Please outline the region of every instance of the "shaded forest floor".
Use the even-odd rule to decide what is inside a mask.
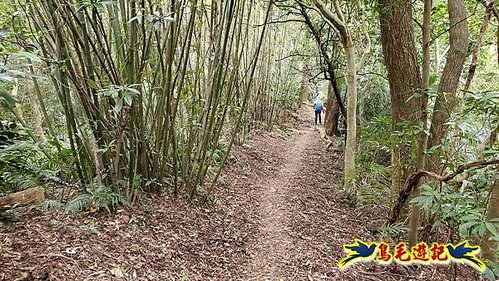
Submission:
[[[131,209],[121,209],[114,215],[99,214],[95,216],[64,216],[61,211],[44,211],[35,208],[20,214],[14,230],[0,229],[0,280],[261,280],[451,280],[453,268],[449,266],[429,267],[384,267],[371,264],[356,265],[345,271],[338,270],[337,262],[344,255],[342,244],[352,242],[356,238],[372,241],[376,239],[372,231],[382,223],[387,211],[377,206],[354,206],[336,188],[342,181],[342,153],[340,148],[334,147],[327,149],[306,112],[302,112],[293,129],[258,133],[247,145],[235,147],[235,158],[226,169],[214,201],[207,203],[199,201],[189,205],[182,199],[175,200],[169,195],[143,198],[143,203]],[[478,280],[478,275],[467,270],[461,272],[459,267],[457,280]]]

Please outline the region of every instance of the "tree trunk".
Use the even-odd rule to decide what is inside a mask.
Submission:
[[[483,38],[486,33],[488,29],[489,23],[492,15],[492,11],[489,9],[487,9],[484,16],[483,21],[481,25],[479,35],[472,52],[472,58],[471,63],[469,67],[467,76],[465,84],[463,88],[464,93],[463,97],[469,89],[475,73],[478,63],[478,56],[480,49],[482,45]]]
[[[38,102],[37,98],[34,92],[30,90],[28,90],[29,99],[31,107],[31,111],[33,115],[34,121],[34,132],[38,140],[38,141],[43,142],[46,140],[42,124],[43,123],[43,119]]]
[[[466,56],[469,42],[468,28],[466,8],[463,0],[448,0],[448,10],[450,25],[449,33],[450,47],[447,58],[438,88],[438,93],[433,110],[433,114],[428,143],[428,149],[441,144],[447,133],[447,126],[445,124],[457,105],[458,101],[456,93]],[[432,171],[441,173],[444,168],[440,164],[440,159],[441,155],[438,151],[427,158],[428,169]]]
[[[433,114],[433,118],[430,130],[430,134],[427,145],[430,148],[441,143],[441,140],[446,137],[446,129],[444,124],[450,116],[456,105],[458,100],[456,96],[457,87],[466,57],[468,45],[468,27],[466,19],[466,9],[462,0],[448,0],[448,9],[450,25],[449,35],[450,37],[450,47],[445,66],[438,89],[439,93],[436,100]],[[413,203],[410,222],[409,241],[409,245],[415,245],[417,241],[417,230],[420,224],[420,207]],[[435,172],[443,170],[438,167],[440,153],[434,153],[429,156],[428,163],[428,169]],[[425,79],[428,79],[429,69],[429,65],[425,64]],[[413,196],[419,196],[419,187],[415,187]],[[424,169],[425,162],[424,155],[417,155],[422,157],[422,164]],[[417,168],[421,170],[420,159],[418,158]],[[418,154],[425,151],[418,149]],[[427,81],[423,81],[426,88],[427,86]],[[430,54],[425,53],[425,57]],[[424,141],[418,144],[424,144]]]
[[[302,103],[306,103],[309,102],[311,89],[307,84],[307,80],[309,76],[310,78],[310,72],[308,69],[304,69],[303,71],[303,75],[301,89],[300,97]]]
[[[427,109],[430,73],[430,28],[432,0],[424,0],[423,30],[422,33],[423,40],[422,44],[423,54],[422,77],[423,96],[422,96],[424,107],[421,112],[422,116],[423,128],[419,134],[416,158],[416,170],[420,171],[425,169],[426,153],[427,142],[428,138],[426,133],[427,129]],[[410,245],[413,246],[417,244],[418,228],[420,224],[420,208],[418,204],[412,204],[411,209],[412,209],[409,226],[408,239]],[[416,197],[420,195],[420,186],[423,182],[421,177],[417,183],[412,196]]]
[[[435,62],[434,71],[437,72],[439,71],[440,63],[441,65],[440,48],[440,43],[438,38],[435,38],[434,43],[434,49],[435,53],[434,54],[435,58]]]
[[[486,217],[488,221],[494,219],[499,218],[499,178],[494,183],[491,189],[490,193],[486,213]],[[494,262],[498,261],[497,253],[498,249],[498,243],[494,240],[490,240],[490,232],[487,230],[481,242],[481,246],[482,254],[483,259],[488,259]],[[499,164],[496,169],[499,174]]]
[[[489,194],[487,206],[485,214],[487,220],[491,220],[499,217],[499,179],[496,179],[492,186]],[[497,241],[493,240],[489,240],[491,237],[491,233],[487,230],[482,238],[481,243],[482,256],[484,259],[488,259],[494,262],[498,261],[497,253],[498,249],[498,245]],[[480,146],[478,150],[477,161],[484,161],[484,151],[489,148],[490,148],[497,142],[499,142],[499,127],[496,127],[490,134],[487,138]],[[499,165],[497,165],[496,170],[499,174]]]
[[[392,109],[392,130],[396,131],[404,129],[404,124],[411,126],[419,125],[423,118],[423,112],[425,107],[424,98],[415,94],[421,90],[421,78],[417,59],[416,48],[412,23],[412,9],[411,2],[407,1],[401,2],[397,0],[379,0],[381,33],[384,57],[388,75]],[[392,187],[395,193],[399,192],[410,172],[414,170],[414,161],[410,157],[412,149],[410,145],[401,144],[392,150]]]
[[[357,100],[356,77],[356,71],[355,48],[350,37],[345,47],[347,66],[347,73],[346,77],[347,83],[347,131],[345,153],[345,178],[347,182],[350,179],[355,176],[355,161],[356,139],[356,122]]]
[[[339,135],[338,124],[340,112],[339,110],[339,106],[336,100],[332,83],[336,83],[336,81],[329,82],[328,89],[326,105],[325,120],[324,124],[325,132],[327,136]]]
[[[333,2],[335,13],[326,8],[324,4],[321,0],[316,0],[315,5],[319,10],[321,14],[326,20],[327,23],[336,30],[345,51],[347,66],[346,72],[347,92],[347,131],[345,153],[345,161],[344,165],[345,177],[345,184],[349,189],[353,189],[353,186],[350,186],[349,180],[355,176],[355,161],[356,139],[356,117],[357,105],[356,72],[356,61],[355,46],[347,26],[345,23],[343,14],[340,8],[337,0]]]

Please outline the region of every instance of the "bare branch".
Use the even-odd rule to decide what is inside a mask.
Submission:
[[[292,22],[296,22],[305,23],[305,21],[297,19],[290,19],[288,20],[282,20],[270,21],[267,23],[266,24],[282,24]],[[257,24],[258,25],[253,25],[253,27],[261,27],[265,24]]]
[[[494,2],[493,1],[485,0],[479,0],[479,2],[483,4],[483,5],[486,9],[490,9],[497,20],[499,21],[499,12],[496,7]]]
[[[472,52],[472,58],[470,67],[469,67],[467,76],[465,84],[463,87],[462,91],[465,95],[467,91],[468,91],[474,76],[476,69],[478,60],[478,56],[484,35],[486,34],[488,28],[492,13],[491,9],[487,8],[484,16],[482,24],[480,30],[479,35],[474,48]]]

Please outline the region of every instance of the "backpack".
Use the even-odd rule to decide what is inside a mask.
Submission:
[[[315,112],[316,111],[322,111],[323,107],[322,102],[321,100],[317,100],[314,105]]]

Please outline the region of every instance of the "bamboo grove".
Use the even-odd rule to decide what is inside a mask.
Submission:
[[[283,53],[293,51],[289,47],[294,39],[289,36],[273,37],[274,32],[286,33],[280,27],[265,25],[272,13],[272,4],[267,2],[234,0],[228,1],[156,1],[152,0],[132,1],[93,1],[50,0],[19,3],[23,9],[33,40],[23,45],[26,51],[36,54],[40,58],[38,63],[31,61],[49,79],[62,108],[77,175],[82,185],[93,184],[112,187],[113,191],[125,194],[132,202],[137,198],[137,189],[160,193],[166,187],[171,187],[174,194],[192,197],[201,192],[210,194],[224,165],[229,158],[232,145],[253,127],[269,127],[283,116],[287,109],[298,106],[299,100],[289,97],[301,88],[301,77],[284,76],[279,73],[288,73],[292,63],[288,60],[278,60]],[[42,114],[46,115],[43,94],[38,86],[38,100]],[[55,140],[56,134],[49,126],[48,135]]]

